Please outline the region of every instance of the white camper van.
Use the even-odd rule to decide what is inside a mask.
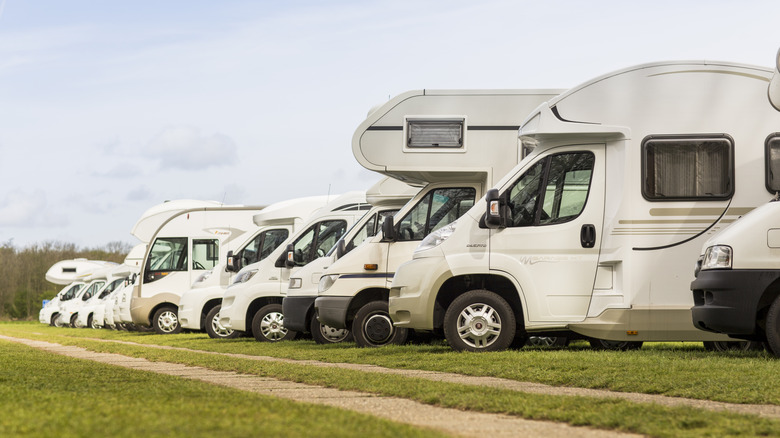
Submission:
[[[228,287],[223,297],[220,312],[219,323],[227,329],[243,332],[251,332],[257,341],[279,341],[295,337],[296,333],[285,328],[283,324],[282,299],[286,293],[291,269],[303,266],[313,260],[326,254],[335,244],[352,224],[361,218],[370,208],[366,201],[365,192],[351,192],[337,197],[312,215],[304,226],[292,235],[281,245],[263,260],[246,266],[237,274],[233,284]]]
[[[124,287],[128,283],[128,279],[132,274],[137,274],[138,270],[127,265],[121,264],[95,273],[90,277],[96,277],[99,275],[106,280],[105,285],[94,293],[89,294],[85,293],[81,298],[79,307],[75,311],[75,321],[72,325],[76,327],[81,327],[102,328],[104,325],[105,305],[112,293]]]
[[[263,207],[230,206],[208,201],[172,201],[154,207],[145,212],[131,232],[143,242],[149,242],[149,249],[146,255],[138,284],[133,291],[130,304],[130,310],[133,322],[138,325],[150,326],[159,334],[177,333],[182,330],[178,322],[178,304],[180,295],[190,289],[193,282],[200,274],[214,268],[226,254],[229,243],[235,239],[241,240],[245,233],[255,229],[252,219]],[[151,232],[153,225],[157,225],[156,231]]]
[[[376,235],[385,219],[393,215],[417,193],[420,189],[386,176],[366,191],[366,201],[371,205],[371,209],[349,229],[325,256],[312,261],[299,269],[291,276],[286,296],[283,300],[284,325],[287,329],[299,332],[310,332],[315,341],[322,344],[340,342],[350,338],[349,330],[332,328],[319,322],[314,311],[314,302],[317,297],[318,285],[322,275],[330,265],[353,250],[368,238]]]
[[[766,191],[776,194],[773,202],[760,206],[712,237],[703,245],[695,273],[696,279],[691,283],[694,305],[691,310],[693,323],[697,328],[759,343],[765,342],[775,356],[780,358],[780,203],[778,199],[780,192],[780,133],[774,132],[766,137],[764,162],[766,166],[764,174]],[[778,51],[774,75],[769,86],[769,103],[780,112],[780,51]]]
[[[771,69],[720,62],[665,62],[637,66],[602,76],[566,92],[535,110],[519,129],[523,147],[534,150],[489,191],[486,198],[456,222],[427,237],[415,251],[414,259],[398,268],[390,293],[389,311],[396,327],[443,332],[453,349],[482,351],[504,349],[519,336],[566,330],[595,339],[620,342],[623,348],[639,347],[642,341],[722,341],[727,337],[700,331],[691,323],[690,264],[697,257],[706,233],[720,228],[769,199],[772,195],[765,187],[764,145],[780,125],[780,115],[765,103]]]
[[[83,258],[78,259],[64,260],[56,263],[49,268],[45,275],[46,280],[55,284],[64,285],[63,289],[59,292],[43,307],[39,313],[39,321],[44,324],[58,325],[60,311],[59,307],[61,302],[72,299],[84,285],[83,279],[96,270],[112,265],[110,262],[91,260]]]
[[[245,266],[264,260],[311,216],[313,212],[327,204],[328,196],[320,196],[294,199],[275,203],[265,208],[253,217],[253,221],[257,228],[235,251],[229,251],[226,258],[227,262],[219,265],[211,271],[207,271],[210,277],[225,277],[216,285],[203,280],[203,274],[179,300],[179,319],[183,329],[204,330],[213,338],[227,338],[236,336],[238,333],[223,327],[219,322],[219,312],[225,291],[233,278],[232,274],[238,272]]]
[[[405,342],[407,335],[405,328],[395,330],[386,310],[390,283],[398,266],[411,258],[414,249],[427,234],[448,224],[467,211],[487,188],[519,162],[524,153],[517,139],[517,130],[525,116],[541,103],[559,94],[561,90],[423,90],[404,93],[371,111],[365,121],[358,126],[352,141],[353,154],[363,167],[424,188],[390,220],[383,223],[382,232],[331,265],[322,277],[315,306],[319,322],[336,329],[351,329],[358,346],[372,346]]]

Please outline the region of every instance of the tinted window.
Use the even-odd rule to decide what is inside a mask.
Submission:
[[[402,241],[421,240],[430,233],[450,223],[458,218],[474,205],[477,190],[470,188],[441,188],[430,191],[398,222],[397,240]]]

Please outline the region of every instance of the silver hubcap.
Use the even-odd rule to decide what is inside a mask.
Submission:
[[[536,346],[549,347],[555,345],[557,338],[555,337],[547,337],[531,336],[528,341],[530,345]]]
[[[493,344],[498,338],[501,332],[501,320],[497,312],[487,304],[479,303],[469,305],[460,314],[457,321],[457,332],[462,341],[471,347],[476,348],[485,348]]]
[[[271,312],[266,315],[263,318],[260,325],[260,329],[263,336],[270,341],[279,341],[289,332],[283,325],[283,314],[280,312]]]
[[[158,325],[161,330],[166,333],[173,332],[178,326],[178,319],[176,313],[172,311],[163,311],[158,318]]]
[[[94,318],[91,322],[91,328],[96,329],[100,328],[100,326]]]
[[[219,312],[217,312],[211,322],[212,329],[216,335],[223,337],[229,336],[233,333],[233,329],[228,329],[219,323]]]
[[[330,342],[336,343],[342,341],[349,335],[349,331],[346,329],[337,329],[323,324],[319,324],[320,332],[324,338]]]

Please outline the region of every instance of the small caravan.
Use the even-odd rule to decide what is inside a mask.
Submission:
[[[262,207],[227,205],[211,201],[180,200],[167,202],[151,208],[145,212],[134,227],[132,233],[143,242],[150,242],[142,267],[140,278],[132,293],[129,310],[134,324],[151,327],[159,334],[176,333],[181,331],[177,316],[179,297],[190,288],[194,280],[203,273],[215,267],[226,254],[231,242],[235,240],[241,241],[246,232],[256,229],[251,217],[260,212]]]
[[[277,341],[294,338],[298,333],[286,329],[283,324],[282,301],[286,292],[292,270],[305,265],[311,261],[326,254],[349,228],[371,208],[366,201],[365,192],[350,192],[337,197],[318,210],[308,219],[306,224],[301,227],[264,259],[244,267],[237,274],[234,281],[227,289],[223,297],[219,314],[219,324],[226,329],[242,332],[251,332],[257,341]]]
[[[767,137],[765,144],[765,186],[767,191],[775,194],[774,199],[750,212],[712,237],[703,244],[695,273],[696,278],[690,285],[693,294],[692,321],[697,328],[759,343],[765,343],[776,357],[780,357],[780,221],[780,203],[778,199],[780,192],[780,134],[775,133]],[[775,71],[768,87],[769,103],[780,112],[780,50],[776,57]]]
[[[314,311],[314,302],[317,297],[318,286],[321,276],[334,261],[346,255],[368,238],[376,235],[385,219],[393,215],[417,193],[420,189],[386,176],[366,191],[366,200],[372,208],[350,228],[324,257],[320,257],[300,268],[291,276],[286,295],[283,300],[284,325],[287,329],[299,332],[310,332],[315,341],[322,344],[339,342],[350,338],[349,330],[332,328],[319,322]]]
[[[765,146],[777,136],[780,114],[767,104],[767,86],[773,73],[770,69],[722,62],[682,61],[645,64],[610,73],[577,86],[544,104],[530,114],[519,131],[523,147],[532,152],[494,186],[478,204],[457,221],[427,237],[415,251],[414,259],[399,267],[390,290],[389,311],[396,327],[443,333],[453,349],[477,351],[501,350],[531,334],[571,333],[595,339],[593,346],[639,347],[643,341],[723,341],[727,337],[698,330],[691,322],[690,266],[708,235],[771,198],[764,181],[772,163],[765,161]]]
[[[386,311],[390,283],[398,266],[411,258],[414,249],[427,234],[446,225],[467,211],[487,188],[519,162],[524,154],[516,134],[522,120],[535,107],[559,94],[562,90],[424,90],[407,92],[370,111],[366,119],[356,129],[352,142],[353,154],[362,167],[422,188],[396,215],[383,223],[381,232],[333,263],[323,273],[315,302],[315,309],[319,323],[337,329],[350,329],[358,346],[374,346],[405,342],[408,334],[406,328],[395,329]]]
[[[293,233],[297,231],[314,212],[327,204],[328,196],[314,196],[278,202],[267,207],[253,217],[253,221],[257,228],[249,236],[235,251],[228,251],[225,263],[221,263],[211,270],[207,271],[198,278],[189,290],[182,295],[179,302],[179,320],[184,329],[205,330],[211,338],[233,337],[238,333],[225,328],[219,324],[219,314],[222,298],[235,273],[245,266],[264,260]],[[214,277],[228,277],[216,283],[207,281]]]

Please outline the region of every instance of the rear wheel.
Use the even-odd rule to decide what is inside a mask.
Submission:
[[[356,342],[359,347],[374,347],[392,344],[401,345],[405,343],[408,337],[409,329],[395,327],[389,315],[388,307],[388,303],[383,301],[373,301],[366,304],[357,311],[352,326],[352,333]]]
[[[530,336],[528,340],[527,345],[536,347],[555,348],[561,348],[567,346],[570,340],[566,337]]]
[[[227,328],[219,323],[219,312],[221,308],[221,305],[215,305],[207,314],[205,320],[206,331],[210,338],[219,339],[231,339],[238,336],[239,332]]]
[[[589,342],[592,348],[596,350],[605,350],[624,351],[640,349],[644,343],[641,341],[614,341],[598,339],[591,338]]]
[[[92,314],[91,313],[88,317],[87,326],[93,329],[98,329],[102,327],[96,323],[98,322],[94,319],[94,318]]]
[[[70,321],[70,327],[77,328],[78,328],[77,321],[78,315],[79,314],[75,313],[71,316]]]
[[[763,343],[750,341],[705,341],[703,342],[705,350],[710,351],[749,351],[760,350],[764,348]]]
[[[487,290],[472,290],[461,295],[450,304],[444,316],[444,332],[446,338],[453,349],[461,351],[499,351],[508,348],[515,338],[517,329],[515,315],[510,305],[499,295]]]
[[[60,323],[59,322],[60,315],[59,313],[55,313],[51,316],[50,321],[50,325],[53,326],[57,327],[61,327]]]
[[[776,357],[780,357],[780,297],[777,297],[769,309],[766,321],[766,330],[767,344],[770,350]]]
[[[310,321],[310,331],[315,342],[319,344],[328,344],[337,343],[345,341],[352,341],[353,337],[351,333],[348,329],[337,329],[323,324],[317,319],[316,314],[313,314]]]
[[[260,309],[255,315],[252,322],[252,333],[257,341],[266,342],[275,342],[294,339],[297,333],[284,327],[283,322],[282,304],[268,304]]]
[[[171,306],[163,306],[154,313],[152,320],[152,326],[155,332],[159,334],[176,334],[181,332],[182,328],[178,320],[177,309]]]

